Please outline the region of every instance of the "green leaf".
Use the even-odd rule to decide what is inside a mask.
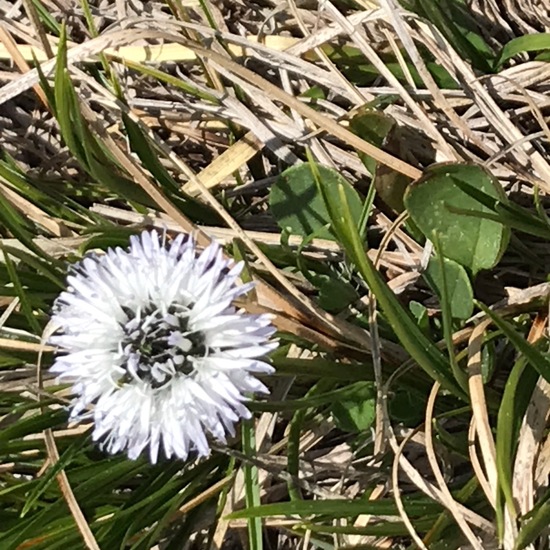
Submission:
[[[365,58],[360,50],[351,51],[354,49],[345,47],[340,50],[348,51],[350,55],[335,58],[336,64],[345,76],[357,86],[373,86],[380,77],[380,72],[375,66],[369,63],[365,62]],[[395,60],[395,56],[389,54],[381,56],[386,68],[404,85],[409,85],[409,77],[411,77],[416,86],[420,88],[424,87],[424,83],[416,67],[411,63],[406,63],[406,76],[402,63]],[[439,64],[434,62],[427,62],[426,65],[439,88],[446,89],[459,89],[459,87],[450,73],[443,67]]]
[[[542,534],[547,530],[550,523],[550,505],[549,492],[543,497],[541,506],[537,506],[535,510],[519,531],[514,550],[522,550],[532,543]]]
[[[368,364],[359,365],[352,363],[344,363],[332,361],[318,357],[313,360],[307,359],[280,357],[275,354],[271,359],[272,364],[274,365],[278,374],[288,374],[292,376],[323,378],[327,377],[339,380],[350,381],[363,380],[367,377],[367,373],[372,373],[372,365]]]
[[[538,34],[529,34],[524,36],[520,36],[509,41],[503,48],[498,59],[498,66],[500,66],[512,57],[518,54],[526,52],[533,52],[550,49],[550,33],[540,33]]]
[[[350,121],[350,130],[355,134],[372,144],[378,147],[382,147],[388,135],[395,126],[396,122],[393,118],[383,113],[373,110],[371,111],[361,112],[353,117]],[[359,156],[369,172],[374,175],[378,162],[370,156],[364,153],[359,153]]]
[[[41,21],[44,25],[47,31],[51,33],[58,37],[61,31],[61,27],[55,18],[43,4],[38,0],[33,0],[32,2],[36,8]]]
[[[512,229],[516,229],[523,232],[546,239],[550,238],[550,232],[547,220],[535,215],[526,208],[521,207],[513,203],[497,203],[494,208],[499,221]]]
[[[37,335],[41,334],[42,329],[38,320],[33,311],[32,305],[30,304],[27,293],[24,289],[19,278],[13,262],[8,253],[0,245],[11,282],[20,300],[21,308],[33,333]]]
[[[525,358],[521,357],[513,367],[507,379],[498,414],[496,437],[496,456],[499,485],[503,493],[509,509],[515,515],[516,511],[512,488],[513,462],[522,420],[537,381],[539,377],[537,371],[529,366]]]
[[[443,262],[445,273],[445,279],[447,286],[447,297],[451,315],[453,319],[468,319],[473,313],[473,292],[470,281],[465,269],[459,264],[447,258],[443,258]],[[443,275],[440,261],[436,258],[432,257],[424,274],[424,276],[441,301],[443,296]]]
[[[443,256],[455,261],[469,269],[475,275],[479,270],[492,268],[500,259],[509,241],[510,230],[497,220],[484,217],[494,215],[494,211],[480,199],[493,198],[496,202],[505,200],[505,195],[498,182],[484,169],[475,165],[453,164],[439,164],[427,169],[425,175],[410,186],[405,194],[405,205],[413,220],[427,238],[432,239],[435,232],[438,234]]]
[[[283,172],[270,192],[270,204],[271,210],[280,228],[301,236],[305,237],[315,232],[319,238],[334,239],[334,232],[328,228],[324,228],[331,220],[322,196],[308,163],[289,168]],[[358,224],[361,216],[362,206],[359,196],[353,187],[339,173],[332,169],[321,165],[316,165],[324,187],[335,193],[338,186],[342,186],[350,205],[350,215],[353,223]]]
[[[254,507],[260,505],[261,501],[258,468],[254,465],[245,463],[242,467],[244,473],[245,499],[247,507]],[[242,425],[242,442],[244,454],[249,457],[254,458],[257,453],[256,441],[253,422],[249,421],[245,421]],[[248,518],[248,534],[249,546],[251,550],[263,550],[262,527],[260,518]]]
[[[290,400],[262,402],[250,402],[248,406],[251,410],[272,411],[295,411],[303,409],[320,407],[326,405],[331,405],[338,402],[357,401],[356,395],[360,386],[364,384],[370,385],[370,382],[361,381],[341,388],[323,393],[326,388],[334,384],[330,380],[324,379],[319,384],[312,387],[304,397],[297,398]]]
[[[550,382],[550,360],[521,336],[509,323],[500,317],[483,304],[478,301],[478,306],[491,318],[494,323],[504,334],[510,341],[517,351],[522,354],[537,371],[546,381]]]
[[[178,191],[179,186],[159,160],[159,154],[149,141],[148,137],[136,123],[126,114],[122,112],[122,119],[127,133],[129,144],[133,152],[137,154],[143,164],[151,173],[159,184],[172,191]]]
[[[299,500],[265,505],[234,512],[228,515],[227,519],[238,519],[242,518],[299,515],[303,516],[320,515],[329,515],[333,518],[342,517],[350,517],[362,514],[397,516],[398,512],[394,499],[364,500],[346,500],[334,499],[332,500]],[[435,502],[427,499],[411,499],[404,497],[403,503],[408,515],[416,517],[420,517],[441,511],[441,506]]]
[[[406,536],[410,534],[409,528],[400,521],[389,521],[391,522],[370,523],[364,526],[346,525],[325,525],[309,523],[305,522],[304,528],[314,532],[332,534],[351,534],[367,536],[385,537]],[[413,525],[418,532],[429,532],[435,521],[434,517],[428,517],[413,521]],[[375,550],[380,547],[371,546],[367,547],[362,545],[358,549],[371,550]],[[357,549],[359,547],[353,546]]]
[[[111,53],[107,56],[123,64],[139,73],[153,78],[180,89],[196,98],[205,100],[215,105],[220,105],[220,100],[215,94],[211,94],[205,90],[204,86],[200,85],[196,85],[190,80],[183,80],[161,70],[156,69],[150,66],[131,61],[127,58],[122,58]]]
[[[322,99],[322,100],[326,99],[326,90],[320,86],[314,85],[301,94],[300,97],[309,98],[316,100]]]
[[[411,313],[415,319],[419,327],[425,334],[429,334],[430,326],[428,311],[426,307],[422,304],[413,300],[411,300],[408,305]]]
[[[322,308],[329,312],[338,313],[345,309],[347,306],[358,299],[358,294],[350,284],[340,279],[326,275],[319,275],[314,278],[316,286],[319,288],[319,303]]]
[[[15,423],[2,429],[0,433],[0,443],[2,444],[13,439],[19,439],[31,434],[39,433],[43,430],[49,428],[53,428],[62,424],[67,421],[67,413],[62,410],[46,410],[45,412],[22,419]]]
[[[352,386],[353,391],[347,394],[346,397],[337,401],[332,405],[331,410],[333,416],[336,424],[341,430],[353,433],[360,433],[369,429],[372,425],[375,419],[376,395],[376,388],[373,383],[365,382],[358,382]]]
[[[350,120],[350,129],[357,135],[376,146],[400,158],[402,157],[403,140],[400,135],[400,130],[395,120],[386,114],[375,111],[368,111],[357,115]],[[359,153],[361,160],[372,176],[373,184],[379,197],[391,208],[397,212],[404,211],[403,197],[406,189],[410,183],[411,179],[383,164],[379,163],[371,157],[363,153]]]
[[[67,68],[67,45],[66,26],[62,25],[56,60],[54,92],[54,107],[56,118],[60,128],[60,131],[67,146],[81,164],[86,166],[85,155],[82,142],[76,134],[81,126],[80,121],[80,114],[78,111],[78,101],[70,80]]]

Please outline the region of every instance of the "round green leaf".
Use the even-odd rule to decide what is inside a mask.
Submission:
[[[290,168],[283,172],[272,188],[269,196],[271,211],[281,229],[305,237],[315,233],[318,238],[335,239],[332,229],[324,227],[330,224],[330,217],[310,166],[307,162]],[[361,216],[362,204],[358,194],[348,181],[333,169],[320,165],[315,165],[329,198],[337,200],[338,194],[338,185],[343,186],[350,208],[353,219],[358,223]]]
[[[381,148],[384,144],[388,135],[396,125],[395,119],[381,112],[370,110],[372,111],[361,112],[355,116],[350,121],[350,130],[355,134],[372,144]],[[373,176],[378,165],[377,161],[370,156],[363,153],[358,153],[363,163]]]
[[[358,294],[350,284],[344,281],[328,275],[318,275],[315,279],[315,283],[319,290],[319,303],[322,308],[332,313],[337,313],[346,308],[349,304],[358,299]]]
[[[401,130],[394,119],[384,113],[373,111],[361,112],[350,120],[350,128],[353,132],[374,145],[400,158],[404,156],[403,150],[405,146]],[[404,210],[403,199],[404,192],[412,180],[408,177],[383,164],[379,163],[369,156],[359,152],[359,156],[365,166],[373,176],[373,183],[378,195],[390,208],[399,213]]]
[[[359,433],[363,432],[371,427],[375,419],[376,395],[376,390],[374,384],[370,382],[358,382],[350,387],[350,391],[345,396],[333,403],[331,409],[336,425],[344,431],[354,433]]]
[[[490,268],[497,264],[508,243],[510,230],[497,220],[487,218],[495,216],[494,205],[499,201],[505,201],[506,197],[497,180],[486,170],[476,165],[452,164],[440,164],[427,169],[425,175],[410,186],[405,195],[405,205],[412,219],[427,238],[431,239],[437,233],[443,255],[468,268],[474,274],[480,270]]]
[[[468,319],[473,313],[473,292],[470,281],[465,269],[459,264],[447,258],[443,258],[449,305],[452,318],[457,319]],[[437,294],[441,301],[443,298],[443,275],[439,259],[434,257],[430,261],[424,275],[429,284]]]

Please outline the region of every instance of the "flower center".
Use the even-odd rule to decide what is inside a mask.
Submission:
[[[190,308],[179,304],[171,304],[164,312],[152,303],[135,311],[129,308],[123,308],[128,320],[122,324],[124,335],[120,345],[122,365],[126,372],[121,381],[123,383],[128,383],[135,379],[148,383],[155,389],[165,386],[178,374],[189,375],[194,371],[193,357],[203,357],[206,353],[205,338],[203,332],[189,330],[189,316]]]

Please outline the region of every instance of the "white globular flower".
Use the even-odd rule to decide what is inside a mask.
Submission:
[[[147,448],[151,462],[156,463],[161,448],[165,456],[186,459],[191,451],[206,457],[210,451],[208,437],[225,444],[227,434],[234,435],[234,428],[239,419],[251,417],[245,402],[252,393],[268,393],[266,386],[253,375],[273,373],[273,368],[262,359],[278,345],[271,338],[275,331],[269,315],[251,315],[232,306],[234,299],[248,292],[253,284],[237,284],[243,263],[234,264],[223,256],[220,245],[212,244],[199,253],[192,238],[186,234],[180,234],[169,244],[153,231],[131,237],[129,249],[110,249],[103,255],[91,254],[72,267],[67,279],[68,288],[55,300],[52,321],[58,331],[49,341],[59,349],[51,369],[60,379],[72,382],[75,396],[70,417],[75,421],[91,415],[94,424],[93,437],[109,453],[126,452],[131,459],[136,459]]]

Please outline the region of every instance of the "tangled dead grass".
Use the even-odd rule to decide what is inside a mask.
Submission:
[[[195,0],[179,2],[99,1],[91,4],[88,16],[78,1],[46,0],[41,3],[55,21],[65,21],[68,29],[68,70],[76,86],[84,117],[110,153],[158,206],[146,213],[133,211],[124,205],[99,201],[88,205],[90,215],[124,224],[143,224],[197,232],[205,243],[210,237],[228,243],[238,237],[255,257],[251,266],[269,282],[257,285],[257,302],[246,307],[274,312],[280,329],[297,335],[325,349],[371,357],[373,353],[397,368],[406,358],[399,347],[349,323],[344,315],[330,316],[312,301],[307,281],[280,271],[259,246],[279,242],[278,229],[266,208],[265,194],[281,167],[297,163],[305,146],[322,163],[334,167],[361,187],[368,175],[356,151],[367,153],[390,169],[416,179],[429,162],[470,161],[489,167],[516,201],[530,201],[534,191],[550,192],[549,63],[518,55],[505,68],[480,76],[479,69],[468,64],[439,29],[389,0],[359,2],[361,8],[338,9],[332,2],[222,1],[208,5],[210,22]],[[375,435],[376,451],[358,470],[348,446],[330,438],[330,423],[302,433],[300,476],[305,487],[321,497],[354,496],[373,486],[372,499],[411,484],[448,508],[473,549],[496,548],[495,525],[454,500],[438,459],[430,423],[439,388],[434,386],[423,425],[417,431],[394,431],[381,406]],[[15,2],[0,0],[0,119],[2,147],[24,171],[53,189],[61,180],[75,189],[89,182],[62,141],[33,64],[36,58],[44,75],[52,76],[58,43],[30,0]],[[537,492],[547,485],[550,457],[544,426],[550,410],[547,383],[541,379],[524,420],[514,470],[514,494],[523,515],[533,509]],[[456,344],[468,347],[472,404],[471,465],[490,503],[495,504],[497,488],[495,451],[479,366],[479,352],[486,324],[471,324],[455,335]],[[132,118],[155,142],[162,164],[184,191],[211,206],[219,216],[220,226],[195,227],[161,192],[128,149],[120,123],[122,113]],[[415,286],[425,251],[401,229],[390,209],[377,208],[368,225],[381,239],[368,253],[384,270],[392,290],[403,295]],[[490,276],[489,303],[503,297],[502,307],[518,311],[548,294],[545,281],[550,257],[547,242],[517,243],[532,250],[538,261],[527,268],[511,260]],[[546,2],[508,1],[505,10],[494,0],[476,0],[469,7],[490,45],[496,49],[521,33],[541,32],[549,25]],[[63,256],[83,242],[79,228],[43,210],[0,178],[1,198],[26,215],[41,230],[35,241],[52,256]],[[274,413],[262,414],[257,429],[259,480],[267,500],[282,491],[285,437],[274,444]],[[364,104],[385,104],[382,110],[399,124],[402,138],[399,148],[378,149],[349,132],[348,121]],[[352,46],[379,75],[364,85],[354,82],[331,59],[330,52]],[[114,72],[124,91],[124,103],[81,66],[99,61]],[[343,253],[337,243],[314,238],[303,250],[312,257],[330,260]],[[239,469],[221,517],[243,505],[243,472]],[[229,529],[244,527],[241,520],[220,520],[212,540],[221,549]],[[392,479],[378,479],[377,466],[391,448],[394,466]],[[425,60],[446,69],[452,78],[447,87],[435,80]],[[543,333],[548,317],[541,314],[531,328],[530,340],[535,343]],[[513,549],[518,531],[509,517],[502,545]],[[346,534],[339,542],[348,545],[373,543],[373,537]],[[265,524],[286,531],[297,521],[271,519]],[[417,536],[402,507],[402,516],[419,548],[429,545]],[[94,547],[93,535],[72,508],[90,547]],[[316,85],[328,92],[314,100],[303,95]],[[398,79],[385,60],[395,57],[404,78]],[[308,360],[312,352],[293,345],[291,355]],[[220,201],[222,197],[241,205],[230,214]],[[36,344],[1,341],[0,345],[36,349]],[[374,518],[360,514],[354,526],[366,526]],[[302,240],[293,236],[288,246],[298,247]],[[234,127],[242,129],[242,137],[234,141]],[[184,514],[195,505],[193,500],[178,512]],[[376,547],[394,547],[388,538]],[[1,384],[14,384],[12,374]]]

